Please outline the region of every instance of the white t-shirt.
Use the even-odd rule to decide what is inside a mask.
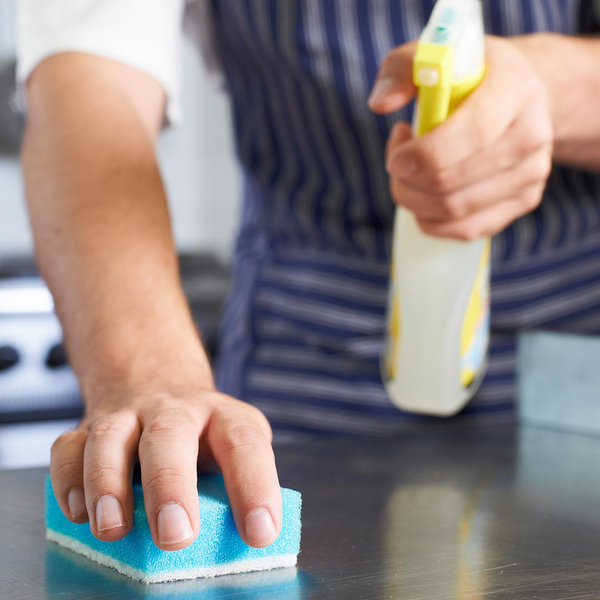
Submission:
[[[18,80],[22,84],[37,65],[46,58],[59,52],[76,51],[107,57],[141,70],[157,79],[163,86],[167,95],[167,119],[172,122],[180,119],[180,101],[181,79],[180,56],[182,22],[185,4],[196,5],[195,9],[186,14],[186,20],[202,21],[204,0],[115,0],[18,0],[18,36],[17,40],[18,70]],[[600,0],[594,0],[594,4],[600,21]],[[185,23],[198,30],[202,28],[203,23]]]
[[[102,56],[128,65],[149,74],[161,83],[167,95],[167,119],[172,122],[180,119],[181,64],[180,55],[182,22],[185,0],[19,0],[17,16],[17,77],[20,84],[24,82],[38,64],[50,56],[61,52],[76,51]]]

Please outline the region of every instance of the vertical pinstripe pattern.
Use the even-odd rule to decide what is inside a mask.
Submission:
[[[393,434],[408,427],[435,425],[436,420],[402,413],[389,404],[378,371],[386,307],[393,205],[388,193],[383,157],[386,138],[395,120],[411,118],[410,108],[396,115],[380,117],[369,112],[366,101],[380,62],[390,49],[418,36],[434,4],[432,0],[210,0],[219,55],[231,90],[238,153],[245,181],[242,223],[236,248],[233,290],[224,314],[218,378],[220,389],[261,407],[275,425],[290,429]],[[459,419],[510,419],[514,392],[515,332],[528,326],[600,334],[600,176],[557,167],[551,176],[541,208],[517,222],[495,240],[493,259],[493,335],[488,377],[477,397]],[[516,35],[544,30],[574,35],[581,29],[586,0],[483,0],[488,31],[498,35]]]

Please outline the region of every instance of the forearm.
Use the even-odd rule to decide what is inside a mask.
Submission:
[[[105,386],[137,387],[151,384],[167,371],[172,379],[181,383],[205,380],[207,387],[213,386],[210,368],[193,324],[180,284],[165,195],[153,148],[152,127],[141,118],[127,98],[105,82],[101,74],[84,85],[76,82],[81,78],[77,68],[64,75],[65,69],[45,70],[41,66],[29,82],[29,118],[23,153],[27,195],[40,268],[53,294],[72,364],[80,380],[85,395],[96,395]]]
[[[554,160],[558,162],[594,171],[600,171],[600,38],[573,37],[543,33],[514,38],[515,42],[528,58],[545,81],[551,101],[555,134]]]

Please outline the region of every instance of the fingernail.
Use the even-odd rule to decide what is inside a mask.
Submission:
[[[101,532],[126,525],[124,514],[120,503],[114,496],[108,495],[104,495],[97,501],[96,508],[96,523],[97,531]]]
[[[368,100],[369,105],[377,104],[385,100],[387,96],[398,90],[398,83],[396,80],[389,78],[385,78],[376,82],[372,90]]]
[[[84,493],[82,489],[78,488],[73,488],[69,491],[68,498],[68,505],[70,514],[72,518],[77,518],[81,517],[85,514],[87,514],[87,509],[86,507]]]
[[[276,536],[276,532],[274,523],[270,514],[266,509],[260,508],[250,512],[246,518],[245,523],[245,536],[247,541],[254,546],[263,547],[270,545],[274,540]]]
[[[158,531],[159,543],[162,545],[171,545],[179,543],[192,537],[193,532],[187,512],[180,504],[174,503],[170,503],[163,506],[158,513]]]

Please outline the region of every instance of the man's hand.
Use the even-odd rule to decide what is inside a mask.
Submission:
[[[415,139],[408,124],[400,122],[393,127],[387,146],[386,157],[392,195],[396,203],[415,213],[422,231],[433,236],[466,240],[497,234],[518,218],[534,210],[540,203],[551,168],[554,137],[551,111],[547,88],[528,59],[510,40],[487,36],[487,74],[480,87],[472,93],[451,118],[431,133]],[[393,50],[383,63],[369,102],[372,111],[383,114],[393,112],[405,106],[415,94],[412,78],[412,65],[416,45],[412,43]]]
[[[132,468],[137,456],[140,461],[147,515],[155,544],[165,550],[177,550],[193,542],[201,526],[197,495],[197,464],[215,461],[222,470],[240,536],[251,546],[267,546],[277,537],[281,523],[281,498],[267,420],[257,409],[216,392],[208,359],[204,351],[182,289],[167,207],[167,200],[153,146],[162,122],[165,94],[157,80],[130,67],[100,57],[75,53],[54,55],[41,63],[28,80],[28,122],[23,151],[27,195],[39,264],[54,297],[56,309],[62,323],[71,365],[77,375],[86,407],[86,416],[76,429],[60,437],[53,447],[51,465],[53,487],[64,514],[75,522],[90,521],[91,531],[102,541],[124,538],[132,526]]]
[[[196,487],[198,466],[209,469],[216,463],[222,470],[238,531],[247,544],[256,547],[265,547],[275,540],[281,527],[282,511],[280,490],[271,443],[271,429],[264,415],[256,408],[214,391],[197,389],[180,389],[175,396],[172,388],[163,391],[151,390],[103,394],[97,402],[88,401],[86,416],[77,428],[62,435],[52,447],[51,472],[55,494],[64,514],[75,523],[90,522],[91,532],[102,541],[115,541],[128,535],[133,523],[133,502],[131,476],[135,458],[139,455],[147,516],[155,544],[165,550],[178,550],[190,544],[197,537],[201,524]]]

